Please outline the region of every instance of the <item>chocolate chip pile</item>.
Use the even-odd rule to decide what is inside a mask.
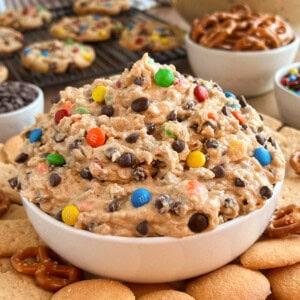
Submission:
[[[32,102],[36,98],[38,94],[36,90],[29,85],[23,82],[16,82],[8,81],[0,84],[0,113],[6,113],[14,111],[26,106]]]

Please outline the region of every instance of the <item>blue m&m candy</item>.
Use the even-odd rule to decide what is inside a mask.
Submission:
[[[271,155],[269,151],[263,147],[257,147],[254,152],[254,156],[259,162],[262,166],[265,166],[271,163],[272,159]]]
[[[228,98],[230,97],[236,99],[236,97],[232,92],[226,91],[224,93],[227,99]]]
[[[25,56],[31,53],[33,51],[29,48],[28,48],[24,50],[23,53]]]
[[[146,189],[142,188],[138,188],[140,189],[137,189],[132,193],[131,198],[132,205],[136,208],[137,208],[146,204],[150,201],[152,197],[150,192]]]
[[[49,51],[45,50],[41,50],[43,51],[41,52],[42,56],[47,57],[49,56]]]
[[[37,128],[35,129],[30,132],[29,139],[30,143],[32,143],[37,142],[41,140],[42,133],[42,129],[41,128]]]
[[[93,19],[94,17],[94,20],[98,20],[102,17],[99,15],[94,15]]]
[[[80,31],[83,31],[87,29],[89,27],[85,24],[84,24],[80,26]]]

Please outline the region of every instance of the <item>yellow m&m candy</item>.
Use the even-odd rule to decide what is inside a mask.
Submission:
[[[99,30],[99,36],[103,38],[105,38],[109,35],[108,34],[107,30],[101,29],[103,30]]]
[[[87,61],[89,62],[93,60],[93,56],[89,53],[88,52],[84,52],[83,54],[83,58]]]
[[[79,213],[79,209],[74,205],[68,205],[64,207],[62,211],[62,221],[66,224],[72,226],[73,226],[76,224],[78,217]]]
[[[190,152],[187,157],[186,162],[187,166],[193,168],[197,168],[202,167],[204,166],[206,161],[206,157],[205,157],[204,153],[198,150],[197,150]]]
[[[105,86],[97,86],[92,92],[92,99],[96,102],[103,102],[105,100],[106,88]]]
[[[166,45],[170,44],[169,43],[169,39],[165,37],[161,38],[160,37],[161,44]]]

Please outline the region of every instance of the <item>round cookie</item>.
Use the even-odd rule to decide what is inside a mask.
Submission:
[[[80,14],[98,14],[96,13],[111,15],[116,15],[123,11],[128,10],[130,7],[130,2],[127,0],[75,0],[73,5],[73,9],[75,13]]]
[[[270,282],[272,290],[273,296],[274,294],[275,299],[282,300],[300,299],[300,263],[298,263],[293,265],[281,268],[279,268],[269,271],[266,275]]]
[[[102,279],[91,279],[81,281],[68,285],[57,292],[51,297],[51,300],[79,300],[86,299],[90,300],[109,299],[113,299],[134,300],[135,297],[132,291],[127,287],[121,283],[117,281]]]
[[[8,77],[8,69],[4,65],[0,63],[0,83],[4,82]]]
[[[95,58],[95,53],[92,47],[77,43],[71,40],[64,41],[56,40],[46,40],[48,41],[37,42],[30,45],[24,50],[21,56],[22,65],[26,68],[41,73],[63,73],[67,71],[70,71],[75,68],[85,68],[91,65]]]
[[[257,270],[262,269],[267,269],[281,267],[294,264],[300,262],[300,236],[295,235],[287,238],[281,239],[270,239],[259,241],[250,247],[245,253],[241,255],[240,260],[241,264],[245,267],[251,269]]]
[[[77,41],[82,42],[90,42],[108,40],[113,36],[117,36],[121,32],[122,26],[121,21],[113,20],[109,17],[102,17],[98,15],[85,15],[87,16],[64,17],[52,25],[49,30],[50,34],[54,37],[61,39],[65,39],[70,38]]]
[[[136,298],[142,297],[143,295],[158,291],[163,290],[168,290],[172,289],[171,285],[170,285],[167,283],[147,284],[129,283],[125,283],[133,292]]]
[[[16,165],[15,159],[20,152],[23,144],[23,141],[19,134],[8,139],[4,144],[2,151],[4,152],[6,159],[8,163]]]
[[[227,265],[221,268],[196,279],[187,284],[186,292],[197,300],[212,300],[210,299],[219,300],[228,299],[232,300],[249,299],[266,299],[269,294],[271,293],[268,279],[260,272],[247,269],[239,265],[230,264],[232,265]]]
[[[174,25],[159,23],[161,22],[147,21],[146,22],[130,23],[124,31],[123,29],[119,43],[123,47],[130,50],[135,51],[145,50],[146,51],[165,51],[173,49],[178,47],[182,45],[184,40],[184,32],[180,29]]]
[[[146,294],[143,296],[138,298],[138,300],[170,300],[174,299],[179,300],[195,300],[195,298],[183,292],[174,290],[159,290],[161,291],[157,291]]]
[[[0,54],[8,54],[14,52],[18,50],[23,46],[23,41],[24,39],[23,34],[11,28],[1,27],[0,28]]]
[[[39,28],[46,24],[50,22],[52,18],[51,12],[46,9],[42,7],[28,6],[30,7],[25,8],[22,10],[7,10],[0,14],[0,26],[11,27],[22,31],[27,30]]]

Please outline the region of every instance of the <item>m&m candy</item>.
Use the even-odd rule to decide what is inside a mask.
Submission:
[[[42,50],[41,52],[42,56],[47,57],[49,56],[49,51],[47,50]]]
[[[196,150],[191,152],[190,152],[187,157],[186,162],[187,166],[191,168],[197,168],[205,166],[206,158],[203,152],[199,151],[200,150]]]
[[[66,163],[64,157],[62,155],[53,153],[52,154],[48,154],[46,158],[49,163],[56,166],[61,166],[65,164]]]
[[[32,51],[32,49],[28,48],[24,50],[23,53],[25,56],[31,53]]]
[[[300,96],[300,68],[294,67],[292,68],[291,68],[285,76],[281,78],[280,83],[287,89],[291,92],[293,92],[295,95]]]
[[[97,87],[93,89],[92,94],[92,98],[95,102],[99,102],[99,103],[104,101],[105,100],[106,88],[105,86],[97,86]]]
[[[271,155],[269,151],[263,147],[257,147],[254,152],[254,156],[259,162],[262,166],[265,166],[271,163],[272,159]]]
[[[173,84],[174,82],[174,75],[171,70],[164,68],[162,68],[157,71],[154,76],[155,83],[159,86],[163,87],[167,87]]]
[[[208,99],[209,95],[207,89],[204,87],[200,85],[197,85],[194,89],[194,95],[199,102],[203,102]]]
[[[229,91],[225,91],[224,93],[227,99],[228,98],[230,97],[236,99],[236,97],[233,93]]]
[[[142,188],[139,188],[134,191],[131,196],[131,202],[134,207],[137,208],[146,204],[149,203],[152,197],[150,192],[146,189]]]
[[[42,133],[42,129],[41,128],[37,128],[35,129],[30,132],[29,139],[30,143],[32,143],[37,142],[41,140]]]
[[[92,147],[95,148],[100,146],[104,144],[105,142],[105,135],[102,129],[97,127],[95,128],[90,129],[87,133],[86,139],[88,144]]]
[[[69,117],[70,115],[69,111],[65,109],[60,109],[62,110],[58,110],[55,114],[54,119],[56,124],[60,124],[59,123],[61,120],[62,119],[65,117]]]
[[[79,211],[79,209],[74,205],[68,205],[63,208],[61,217],[63,222],[68,225],[73,226],[75,225],[78,219]]]

